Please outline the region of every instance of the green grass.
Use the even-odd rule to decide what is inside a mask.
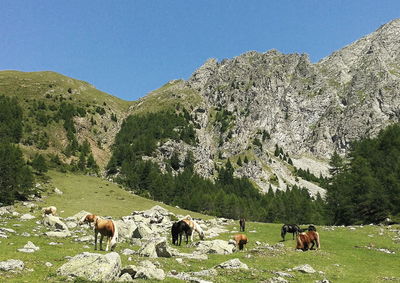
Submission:
[[[246,233],[250,240],[246,251],[237,252],[231,255],[209,255],[209,260],[203,261],[183,259],[183,264],[178,264],[174,258],[162,258],[154,259],[166,273],[172,270],[188,272],[211,268],[215,265],[233,258],[238,258],[251,268],[247,271],[220,271],[217,277],[207,279],[216,282],[259,282],[275,276],[272,271],[285,271],[298,265],[309,264],[318,272],[314,274],[303,274],[294,271],[288,272],[296,276],[289,282],[312,282],[326,278],[333,282],[383,282],[383,277],[394,277],[400,280],[400,270],[398,266],[400,259],[400,244],[392,241],[394,234],[388,227],[372,226],[357,227],[354,231],[347,227],[318,227],[321,240],[321,251],[297,252],[291,234],[287,234],[284,247],[275,250],[257,249],[256,241],[273,245],[280,243],[280,232],[281,224],[250,223],[246,227]],[[93,247],[87,243],[75,243],[72,238],[60,239],[50,238],[40,235],[48,229],[34,223],[40,218],[40,209],[31,213],[39,218],[29,221],[22,221],[18,218],[0,218],[0,226],[15,229],[18,235],[9,234],[9,239],[0,239],[0,260],[19,259],[25,262],[26,269],[18,274],[0,272],[0,282],[61,282],[63,279],[56,276],[56,269],[66,262],[65,256],[73,256],[84,251],[93,251]],[[95,177],[50,172],[51,181],[45,185],[48,189],[56,187],[65,193],[60,196],[50,192],[43,202],[38,202],[39,206],[56,205],[62,217],[70,216],[83,209],[101,215],[109,215],[116,218],[124,215],[128,215],[134,210],[146,210],[157,204],[162,205],[174,213],[185,214],[189,213],[197,217],[209,218],[209,217],[168,206],[130,194],[114,184]],[[16,250],[22,247],[30,240],[41,249],[33,254],[20,253]],[[138,263],[144,259],[134,255],[132,261],[128,261],[128,256],[121,255],[123,265]],[[139,247],[124,243],[120,243],[115,251],[119,252],[126,248],[137,250]],[[369,246],[392,250],[396,254],[388,254],[365,248]],[[195,249],[184,244],[177,249],[183,252],[191,252]],[[19,204],[15,208],[22,213],[27,213],[29,209]],[[221,234],[218,238],[228,240],[233,233]],[[47,243],[52,242],[64,243],[63,245],[51,246]],[[23,232],[31,233],[31,237],[19,236]],[[38,229],[38,237],[33,236],[33,228]],[[181,282],[167,277],[166,282]],[[47,261],[53,263],[52,267],[44,266]],[[231,231],[238,226],[226,226]],[[19,227],[12,226],[17,223],[23,225]],[[398,225],[390,229],[400,229]],[[89,249],[83,247],[89,245]]]

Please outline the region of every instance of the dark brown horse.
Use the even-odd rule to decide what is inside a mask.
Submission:
[[[191,227],[184,221],[182,220],[177,222],[176,222],[172,225],[171,229],[172,239],[172,243],[175,245],[181,245],[182,238],[182,234],[185,233],[186,239],[186,244],[188,244],[188,237],[192,235],[192,231]]]
[[[240,231],[243,231],[244,233],[245,229],[245,219],[244,218],[240,218],[239,223],[240,227]]]
[[[293,235],[293,241],[295,235],[297,236],[300,231],[301,230],[299,226],[295,224],[284,224],[281,229],[281,233],[282,241],[285,241],[285,237],[286,233],[292,233]]]
[[[320,240],[318,232],[312,231],[307,231],[309,232],[297,234],[296,249],[300,249],[304,251],[308,250],[309,248],[310,250],[314,249],[314,246],[315,244],[318,250],[320,247]]]

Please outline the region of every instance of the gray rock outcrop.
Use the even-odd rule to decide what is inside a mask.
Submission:
[[[7,271],[5,272],[12,271],[19,271],[24,269],[24,262],[20,260],[11,259],[4,261],[0,261],[0,271]]]
[[[113,281],[117,279],[121,271],[121,260],[119,254],[115,252],[112,252],[104,255],[102,254],[84,252],[73,257],[66,263],[61,266],[57,271],[58,275],[72,278],[81,277],[91,281]]]

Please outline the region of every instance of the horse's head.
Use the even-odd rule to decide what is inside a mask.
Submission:
[[[200,239],[203,240],[204,240],[205,235],[204,232],[205,231],[200,231],[199,234]]]

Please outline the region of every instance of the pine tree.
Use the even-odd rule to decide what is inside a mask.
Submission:
[[[7,143],[0,143],[0,202],[4,204],[12,204],[16,200],[25,198],[27,195],[32,193],[33,181],[33,177],[31,172],[23,159],[21,150],[17,146]]]
[[[330,167],[329,171],[333,177],[334,176],[335,176],[343,171],[344,167],[344,162],[342,157],[335,151],[332,156],[329,163]]]
[[[45,158],[40,154],[36,154],[32,162],[32,167],[37,173],[41,175],[42,174],[48,171],[48,167]]]

